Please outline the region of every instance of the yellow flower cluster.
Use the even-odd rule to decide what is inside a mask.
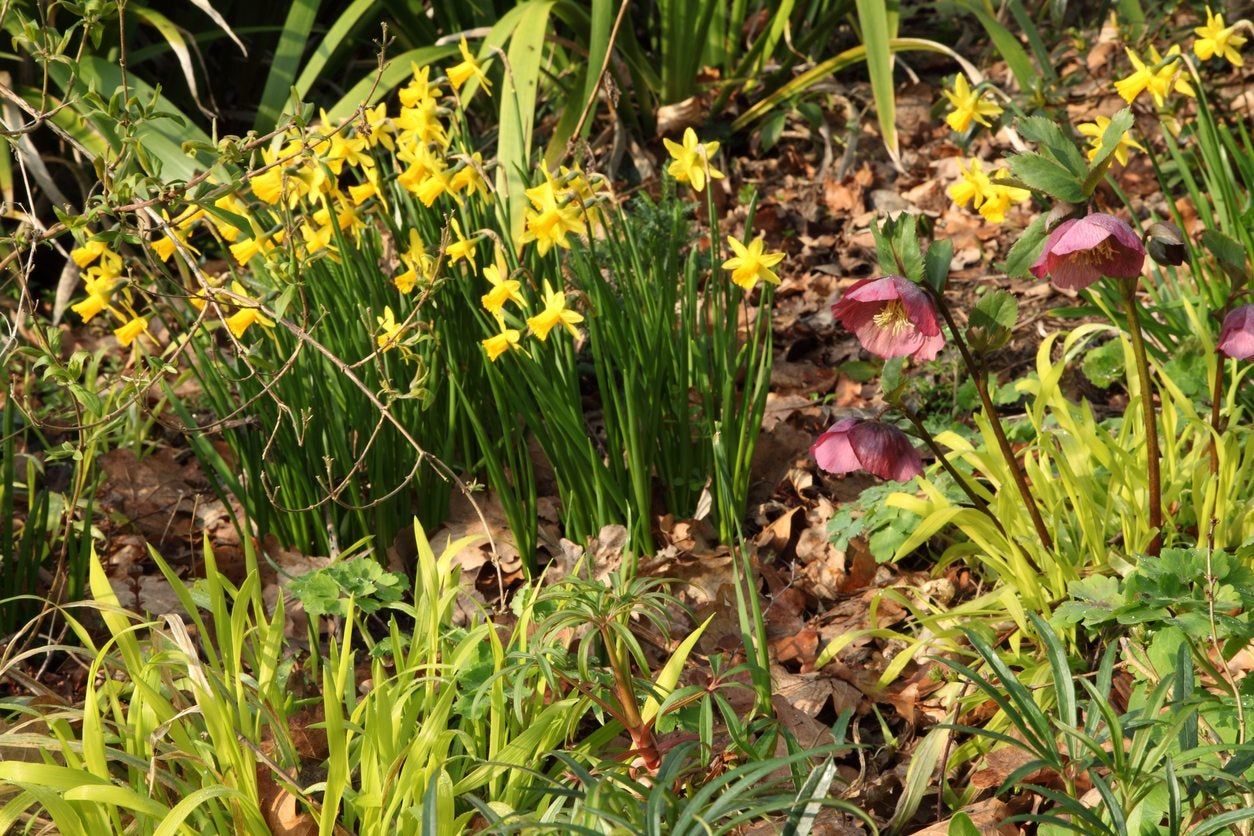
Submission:
[[[991,223],[1003,223],[1007,212],[1012,205],[1026,201],[1031,197],[1028,190],[1007,184],[1003,181],[1007,173],[1000,169],[986,173],[979,159],[973,158],[961,169],[961,179],[949,188],[948,194],[960,207],[969,204]]]

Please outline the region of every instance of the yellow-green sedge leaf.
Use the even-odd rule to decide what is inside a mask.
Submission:
[[[664,700],[675,688],[688,658],[699,639],[715,616],[711,615],[676,647],[669,660],[658,673],[654,683],[654,693],[647,698],[641,712],[641,720],[647,724],[655,718],[660,707],[659,696]]]
[[[907,770],[904,788],[889,825],[889,830],[894,833],[904,826],[914,815],[931,783],[934,772],[950,733],[950,729],[937,727],[930,732],[912,754]]]
[[[193,792],[184,798],[166,814],[152,836],[175,836],[183,826],[189,816],[199,807],[209,801],[226,796],[240,797],[240,804],[234,805],[234,809],[244,810],[244,815],[252,821],[253,826],[259,826],[263,829],[254,832],[269,832],[254,803],[242,797],[238,790],[224,786],[213,786],[202,788]]]
[[[168,813],[167,808],[152,799],[140,795],[128,787],[113,785],[86,784],[74,787],[64,792],[63,796],[67,801],[116,806],[147,816],[160,819]]]

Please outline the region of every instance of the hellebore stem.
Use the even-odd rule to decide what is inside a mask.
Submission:
[[[933,291],[933,298],[948,326],[965,364],[972,376],[986,416],[997,440],[1000,451],[1012,474],[1022,501],[1032,520],[1034,528],[1043,547],[1052,551],[1053,542],[1033,496],[1020,462],[1012,449],[989,393],[986,376],[970,351],[942,293]]]
[[[1161,492],[1160,454],[1154,397],[1146,349],[1135,297],[1136,279],[1123,281],[1123,297],[1128,320],[1128,328],[1140,383],[1142,415],[1144,420],[1147,449],[1147,473],[1149,497],[1149,525],[1154,534],[1145,552],[1150,556],[1157,556],[1161,550],[1163,538],[1163,516]]]
[[[954,466],[916,413],[902,405],[901,410],[912,423],[918,433],[949,475],[970,500],[975,508],[987,515],[1002,534],[1007,534],[999,521],[989,508],[986,501],[976,493],[967,480]]]
[[[1209,446],[1210,458],[1210,470],[1212,477],[1217,477],[1219,469],[1218,439],[1220,430],[1222,389],[1224,384],[1224,377],[1225,357],[1216,351],[1216,367],[1212,387],[1212,396],[1210,422],[1212,433]]]

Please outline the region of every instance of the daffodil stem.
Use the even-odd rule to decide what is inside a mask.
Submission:
[[[1047,550],[1053,550],[1052,539],[1035,500],[1020,462],[1013,450],[1003,428],[995,406],[990,397],[985,373],[970,351],[945,299],[943,293],[933,291],[932,295],[938,308],[946,322],[965,364],[972,376],[990,426],[998,443],[1000,451],[1009,468],[1023,503],[1029,515],[1042,546]]]
[[[1141,405],[1146,441],[1146,461],[1149,498],[1149,526],[1153,533],[1152,539],[1146,549],[1146,555],[1155,556],[1160,552],[1163,538],[1162,528],[1163,522],[1160,464],[1161,457],[1157,429],[1156,411],[1154,407],[1154,391],[1151,380],[1145,343],[1136,302],[1136,279],[1123,281],[1123,298],[1128,320],[1128,328],[1140,385]]]

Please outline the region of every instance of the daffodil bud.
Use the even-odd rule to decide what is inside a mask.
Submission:
[[[1144,242],[1147,253],[1157,264],[1165,266],[1180,266],[1187,258],[1188,250],[1184,236],[1180,229],[1172,224],[1164,222],[1157,222],[1150,226],[1144,235]]]

